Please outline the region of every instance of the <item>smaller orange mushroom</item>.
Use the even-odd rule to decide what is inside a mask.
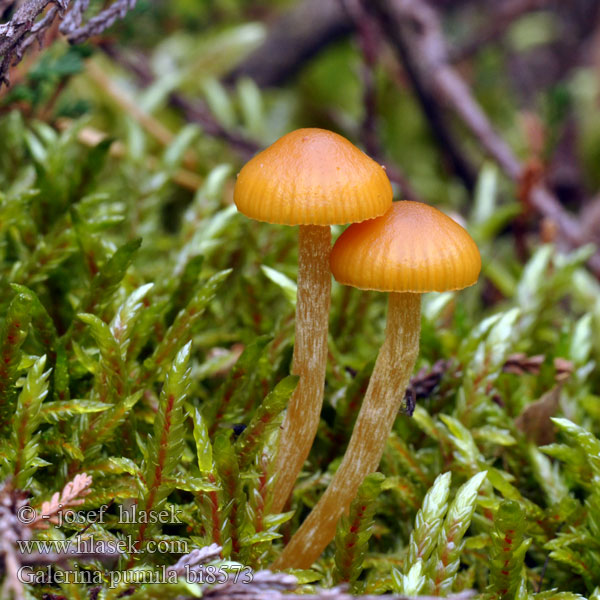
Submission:
[[[328,488],[274,564],[275,568],[309,568],[334,537],[339,518],[348,508],[364,478],[377,469],[387,440],[406,390],[419,350],[421,294],[425,292],[456,290],[472,285],[477,281],[481,266],[481,258],[476,244],[463,228],[439,210],[422,203],[405,201],[395,203],[384,216],[352,225],[339,237],[332,250],[330,260],[332,273],[338,282],[362,289],[389,292],[388,317],[384,342],[380,350],[346,453]]]

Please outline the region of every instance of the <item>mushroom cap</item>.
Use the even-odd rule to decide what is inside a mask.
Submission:
[[[334,244],[330,257],[332,274],[339,283],[363,289],[393,292],[406,292],[419,293],[462,289],[476,283],[481,267],[481,258],[477,246],[466,230],[449,217],[437,209],[419,202],[403,201],[396,203],[381,217],[349,226]]]
[[[239,211],[256,220],[289,225],[327,225],[353,223],[379,216],[385,213],[392,203],[392,189],[384,168],[343,137],[330,131],[314,128],[304,128],[288,133],[250,160],[239,173],[234,190],[234,201]]]

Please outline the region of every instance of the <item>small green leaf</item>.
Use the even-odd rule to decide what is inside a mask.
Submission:
[[[196,444],[198,466],[201,473],[213,473],[214,469],[212,450],[212,444],[211,444],[207,428],[200,411],[195,408],[194,417],[194,437]]]
[[[270,280],[281,288],[287,300],[294,306],[296,306],[297,285],[284,274],[272,268],[262,264],[261,269],[263,272]]]
[[[285,378],[268,394],[255,413],[249,425],[242,433],[236,444],[240,466],[242,469],[252,461],[259,450],[261,441],[265,440],[277,425],[276,419],[285,408],[298,383],[298,376],[291,375]]]
[[[40,413],[40,417],[45,421],[51,423],[66,419],[75,415],[101,412],[111,408],[110,404],[95,401],[78,399],[72,399],[67,401],[59,401],[47,402],[42,405]]]

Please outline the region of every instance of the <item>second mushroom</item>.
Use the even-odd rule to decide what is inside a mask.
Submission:
[[[421,294],[425,292],[456,290],[475,284],[481,267],[480,254],[474,241],[460,225],[438,210],[423,203],[404,201],[395,203],[386,214],[378,218],[350,226],[338,239],[331,253],[331,271],[338,282],[363,289],[389,292],[388,317],[384,342],[378,354],[374,369],[344,457],[327,489],[273,566],[277,568],[309,568],[335,536],[338,520],[348,508],[364,478],[377,469],[387,440],[406,390],[419,350]]]

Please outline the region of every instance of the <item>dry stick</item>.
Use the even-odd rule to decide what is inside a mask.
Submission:
[[[46,47],[50,45],[58,35],[58,29],[55,21],[43,32],[40,31],[37,35],[37,43],[31,45],[34,47],[29,47],[25,55],[22,59],[15,61],[10,68],[10,73],[7,73],[8,82],[3,87],[0,80],[0,99],[4,97],[11,92],[11,88],[22,83],[37,60]],[[29,116],[29,112],[23,109],[24,115]],[[10,103],[5,106],[10,108]]]
[[[135,6],[137,0],[116,0],[99,12],[86,23],[82,25],[83,17],[89,6],[89,0],[76,0],[72,3],[68,0],[23,0],[15,11],[10,21],[0,25],[0,88],[4,82],[8,88],[10,67],[20,62],[25,51],[37,40],[41,46],[44,41],[46,32],[52,28],[55,23],[61,20],[60,31],[70,43],[80,43],[92,36],[100,33],[125,16],[127,12]],[[0,18],[6,10],[11,3],[3,0],[0,3]]]
[[[443,36],[435,13],[431,7],[418,0],[397,0],[396,2],[373,0],[368,8],[378,15],[383,28],[399,55],[411,80],[423,109],[443,149],[448,156],[456,173],[468,189],[474,189],[476,170],[460,146],[443,113],[440,98],[453,108],[477,137],[489,155],[496,160],[511,179],[518,181],[522,171],[519,161],[492,129],[486,117],[457,73],[450,68],[450,75],[441,73],[450,61]],[[352,31],[354,24],[340,2],[323,2],[319,0],[308,0],[277,21],[271,30],[265,43],[261,46],[227,78],[230,82],[241,76],[250,76],[260,85],[273,85],[295,73],[310,55],[327,43]],[[563,239],[569,247],[576,247],[587,241],[578,222],[568,214],[553,195],[543,185],[532,189],[531,199],[533,206],[542,214],[558,224]],[[466,0],[434,0],[431,4],[442,7],[464,4]],[[319,25],[308,30],[298,27],[307,13],[312,17],[308,20]],[[596,274],[600,274],[600,253],[590,259],[589,264]],[[526,4],[532,7],[537,0],[514,0]],[[445,94],[444,84],[454,88],[453,93]],[[446,80],[442,86],[437,86],[436,79]],[[463,101],[468,108],[462,113]],[[269,58],[276,56],[274,64]]]
[[[366,152],[371,156],[379,153],[381,149],[377,134],[377,101],[374,70],[377,63],[379,39],[375,21],[368,16],[359,0],[340,0],[356,27],[359,47],[362,53],[363,61],[360,72],[363,88],[363,99],[364,113],[361,125],[361,135]]]
[[[386,443],[406,390],[418,353],[419,345],[421,293],[390,293],[385,340],[379,352],[366,394],[357,418],[346,453],[328,488],[272,566],[277,569],[290,568],[308,569],[334,537],[339,518],[349,507],[366,475],[377,469]]]
[[[378,28],[375,20],[365,23],[369,16],[357,0],[305,0],[274,22],[264,43],[223,80],[229,84],[241,77],[249,77],[262,87],[277,85],[294,75],[308,59],[328,44],[357,29],[361,40],[365,34],[372,36],[372,29],[378,35]],[[373,47],[372,40],[363,47],[366,59],[362,74],[365,91],[366,117],[358,134],[367,153],[386,168],[389,179],[400,187],[403,198],[416,201],[420,200],[400,168],[387,160],[375,135],[374,125],[375,107],[375,87],[372,69],[375,56],[369,54]],[[203,126],[209,134],[224,139],[242,154],[252,155],[259,149],[257,145],[253,148],[250,142],[238,136],[233,136],[209,118],[210,114],[202,104],[192,103],[179,94],[173,93],[170,97],[170,103],[182,111],[188,121],[197,122]],[[102,48],[120,62],[124,57],[117,57],[118,51],[113,47]],[[140,63],[132,67],[139,73]],[[475,179],[473,170],[472,184]]]
[[[360,72],[363,88],[363,96],[364,114],[360,129],[360,136],[366,153],[384,166],[390,180],[400,186],[402,197],[408,200],[421,201],[399,167],[385,160],[383,148],[378,135],[377,126],[377,94],[374,70],[378,61],[380,35],[378,24],[365,10],[360,0],[339,0],[355,26],[363,59]]]
[[[68,6],[68,0],[30,0],[21,4],[8,23],[0,24],[0,54],[2,58],[0,62],[0,86],[4,83],[9,86],[9,71],[10,67],[20,61],[25,51],[36,39],[41,40],[46,31],[50,28],[55,19]],[[50,8],[46,9],[51,4]]]
[[[299,473],[308,455],[319,424],[323,396],[328,347],[328,323],[330,303],[331,275],[329,265],[329,258],[331,247],[331,232],[329,226],[301,225],[299,229],[299,261],[296,315],[296,337],[294,347],[292,373],[299,376],[299,382],[289,402],[281,432],[277,456],[277,476],[271,509],[275,513],[281,512],[290,496]]]
[[[433,90],[425,84],[425,80],[418,71],[421,67],[421,59],[416,55],[414,59],[412,54],[414,50],[411,46],[412,41],[406,41],[399,34],[394,37],[393,43],[415,92],[416,96],[438,142],[452,169],[461,180],[466,188],[471,191],[475,189],[477,169],[463,150],[457,138],[456,134],[452,129],[439,105],[439,99]],[[381,23],[384,34],[390,35],[387,30],[387,25]],[[424,64],[427,58],[422,57]],[[380,23],[385,19],[379,18]],[[375,7],[370,7],[372,11]],[[376,12],[375,16],[379,16]]]
[[[421,0],[373,0],[367,5],[379,19],[383,29],[391,44],[397,51],[412,79],[423,108],[430,120],[434,118],[443,123],[440,102],[451,108],[476,138],[489,156],[494,159],[507,176],[518,183],[524,168],[510,148],[495,131],[485,114],[473,96],[469,88],[449,63],[447,48],[438,18],[434,10]],[[565,210],[553,194],[542,184],[531,189],[530,204],[539,212],[557,224],[563,245],[570,249],[585,244],[580,223]],[[587,263],[596,274],[600,276],[600,254],[598,251]]]
[[[188,122],[196,123],[201,126],[205,133],[213,137],[221,139],[228,144],[234,149],[245,159],[249,159],[257,152],[262,149],[260,144],[233,131],[225,129],[212,115],[206,105],[199,101],[192,101],[179,93],[173,92],[169,95],[169,102],[171,106],[181,111]]]
[[[225,83],[230,84],[243,77],[248,77],[261,87],[277,86],[290,79],[298,72],[309,59],[317,54],[325,47],[351,33],[355,28],[355,24],[340,0],[304,0],[294,4],[291,9],[275,19],[264,42],[229,73],[225,78]],[[434,0],[433,3],[445,8],[466,3],[474,0]]]
[[[65,34],[71,44],[80,44],[91,37],[100,34],[106,29],[112,26],[118,19],[122,19],[126,16],[127,12],[135,7],[137,0],[116,0],[111,4],[107,6],[99,13],[93,17],[86,23],[82,24],[83,16],[89,5],[89,0],[75,0],[72,9],[65,20],[61,25],[61,33]]]

